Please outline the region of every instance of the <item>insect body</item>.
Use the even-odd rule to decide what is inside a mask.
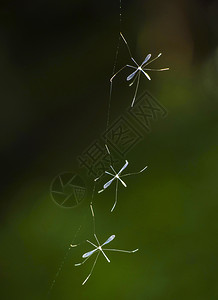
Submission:
[[[90,277],[93,271],[97,261],[100,254],[101,252],[102,254],[109,263],[110,261],[110,260],[105,253],[105,251],[111,251],[127,253],[133,253],[139,250],[137,249],[131,251],[127,250],[113,249],[107,249],[103,248],[103,247],[111,242],[115,237],[115,235],[111,235],[101,246],[99,242],[99,241],[95,233],[94,236],[97,242],[97,245],[88,240],[86,241],[90,244],[95,247],[94,249],[90,251],[83,254],[82,256],[85,260],[80,263],[75,264],[75,266],[79,266],[85,263],[93,254],[97,253],[97,255],[92,266],[91,270],[89,274],[83,282],[82,285],[84,285]],[[74,247],[76,245],[71,245],[71,247]]]

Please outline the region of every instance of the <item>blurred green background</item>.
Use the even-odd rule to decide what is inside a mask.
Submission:
[[[138,247],[140,251],[134,254],[110,253],[111,263],[100,257],[93,274],[85,286],[81,286],[91,267],[91,261],[77,269],[74,264],[80,261],[82,253],[90,249],[88,244],[66,252],[79,226],[82,225],[78,240],[91,239],[91,223],[87,206],[90,201],[90,192],[82,205],[72,209],[59,208],[49,196],[50,183],[56,175],[63,171],[81,172],[76,158],[104,131],[107,113],[109,82],[113,65],[119,31],[119,1],[25,1],[1,1],[0,8],[0,70],[1,78],[0,91],[1,107],[0,111],[1,127],[1,245],[0,249],[1,277],[1,299],[85,299],[212,300],[218,299],[217,269],[218,265],[217,219],[218,131],[218,32],[218,1],[171,0],[161,1],[123,1],[123,18],[122,29],[137,61],[141,62],[148,53],[157,54],[163,51],[163,56],[151,66],[170,67],[170,71],[161,73],[151,73],[152,81],[142,78],[139,91],[148,90],[168,111],[168,117],[152,123],[152,132],[126,156],[130,163],[128,170],[133,172],[148,164],[148,170],[139,176],[126,179],[128,189],[120,188],[118,205],[113,214],[109,213],[114,197],[114,188],[108,189],[103,195],[95,197],[96,227],[99,238],[102,242],[115,233],[117,238],[109,246],[122,249],[133,249]],[[116,79],[111,106],[111,120],[120,115],[131,101],[133,90],[127,86],[125,78],[130,73],[127,69]],[[117,68],[129,61],[125,46],[121,44]],[[48,292],[57,271],[67,252],[65,263],[48,297]],[[90,177],[84,177],[88,187],[92,187]]]

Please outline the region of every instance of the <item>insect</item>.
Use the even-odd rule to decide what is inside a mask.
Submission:
[[[151,60],[150,61],[151,55],[152,54],[148,54],[144,60],[141,64],[141,65],[138,64],[133,57],[129,46],[126,40],[121,32],[120,33],[120,34],[123,40],[127,47],[131,60],[134,62],[135,66],[131,65],[128,64],[123,67],[112,76],[110,80],[111,84],[116,75],[121,72],[124,68],[128,67],[134,69],[134,71],[125,79],[128,81],[133,81],[128,85],[131,86],[136,82],[136,87],[133,99],[131,105],[132,108],[134,105],[138,90],[139,87],[140,77],[142,73],[148,80],[151,80],[150,76],[148,75],[147,71],[162,71],[169,70],[169,68],[153,69],[147,68],[148,65],[157,59],[163,54],[161,53],[159,53],[156,57]]]
[[[75,264],[75,266],[79,266],[84,264],[93,254],[97,253],[96,257],[93,264],[90,272],[86,278],[83,282],[82,285],[84,285],[90,277],[91,276],[97,261],[100,254],[101,253],[110,264],[110,260],[105,253],[105,251],[111,251],[127,253],[133,253],[139,250],[137,249],[131,251],[127,250],[113,249],[108,249],[102,248],[106,245],[113,241],[115,237],[115,235],[111,235],[104,243],[100,245],[99,241],[96,234],[94,232],[94,236],[96,240],[97,244],[97,245],[88,240],[86,241],[93,246],[94,246],[94,249],[90,251],[83,254],[81,257],[85,259],[80,263]],[[75,247],[75,245],[71,245],[71,247]]]
[[[119,180],[125,188],[126,187],[127,187],[126,183],[122,180],[122,178],[127,176],[134,175],[141,173],[147,169],[147,166],[143,168],[143,169],[138,172],[130,173],[122,175],[122,173],[126,168],[128,165],[129,164],[127,160],[125,160],[125,163],[121,169],[117,172],[115,170],[111,164],[110,167],[112,169],[113,173],[111,173],[107,171],[105,171],[105,173],[113,177],[107,182],[104,184],[103,189],[98,191],[98,193],[101,193],[110,186],[113,182],[114,181],[116,181],[115,196],[115,201],[113,206],[111,210],[111,212],[113,211],[117,203],[118,190],[118,186]],[[97,178],[96,177],[95,181],[99,179],[101,176]],[[106,147],[107,149],[107,146]]]

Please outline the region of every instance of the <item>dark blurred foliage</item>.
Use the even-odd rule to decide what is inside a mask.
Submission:
[[[149,52],[156,56],[160,51],[164,54],[153,66],[170,67],[170,71],[151,75],[153,81],[141,80],[140,92],[146,89],[168,110],[168,117],[153,123],[151,132],[127,156],[130,171],[138,170],[146,164],[150,167],[145,173],[128,181],[128,190],[120,189],[118,205],[113,215],[108,212],[113,202],[114,189],[95,199],[97,230],[102,242],[111,234],[117,234],[113,247],[126,249],[141,248],[138,253],[130,256],[111,254],[111,265],[100,259],[93,275],[84,287],[80,286],[90,269],[90,264],[75,269],[74,263],[80,261],[82,252],[88,249],[84,246],[70,251],[62,270],[50,294],[50,299],[121,299],[218,300],[217,275],[217,233],[218,117],[218,32],[218,1],[175,0],[157,1],[123,1],[122,16],[122,29],[137,61],[142,61]],[[84,149],[100,136],[105,127],[108,107],[109,79],[112,72],[119,30],[119,1],[37,1],[2,1],[0,5],[0,91],[1,107],[0,112],[1,128],[1,243],[0,258],[2,299],[46,299],[49,288],[57,270],[79,225],[84,224],[78,238],[79,242],[91,235],[91,222],[87,206],[90,200],[90,193],[85,203],[76,208],[65,210],[54,204],[49,195],[49,187],[53,178],[62,171],[80,172],[77,159]],[[131,102],[133,90],[127,86],[125,78],[130,73],[126,70],[116,79],[111,106],[111,121],[120,115]],[[117,68],[122,66],[129,60],[125,45],[121,44]],[[91,186],[91,179],[87,178],[87,184]]]

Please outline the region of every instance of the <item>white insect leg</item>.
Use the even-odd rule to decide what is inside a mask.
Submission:
[[[94,179],[95,182],[99,180],[104,174],[105,173],[102,174],[98,177]]]
[[[83,261],[80,263],[76,263],[75,266],[79,266],[84,264],[91,256],[88,257]]]
[[[89,240],[85,240],[92,245],[97,248],[97,245],[96,245],[90,241]]]
[[[106,143],[105,145],[106,151],[107,151],[110,156],[111,154],[109,148]]]
[[[95,226],[95,217],[94,210],[92,205],[92,201],[90,204],[90,208],[92,216],[93,222],[93,233],[95,234],[96,231]],[[88,241],[90,243],[96,247],[98,246],[96,246],[92,243]],[[94,194],[94,192],[95,188],[93,191],[93,196]]]
[[[132,108],[134,105],[134,104],[138,90],[140,78],[140,74],[142,73],[139,72],[137,83],[135,92],[131,106]]]
[[[98,240],[97,236],[94,232],[94,236],[99,246],[100,246],[100,244]]]
[[[143,70],[148,71],[162,71],[169,70],[169,68],[155,69],[151,69],[143,68]]]
[[[136,175],[141,173],[147,169],[149,167],[147,166],[145,167],[138,172],[135,172],[122,175],[119,177],[123,177],[132,175]]]
[[[110,165],[110,167],[116,176],[116,172],[112,165]]]
[[[118,183],[119,183],[117,179],[116,184],[115,197],[115,201],[113,206],[111,210],[112,213],[117,203],[118,193]]]
[[[96,257],[90,272],[89,274],[82,284],[83,286],[85,284],[92,274],[93,271],[95,266],[100,253],[99,251]]]
[[[119,177],[118,178],[125,188],[126,187],[127,187],[126,183]]]
[[[110,263],[110,261],[108,257],[106,255],[102,249],[101,251],[102,253],[108,262]]]
[[[92,203],[90,205],[91,213],[94,219],[94,212],[93,208]]]
[[[126,40],[121,32],[120,33],[120,34],[124,42],[125,43],[129,53],[131,59],[139,68],[139,66],[133,57],[129,46]]]
[[[115,175],[107,171],[104,172],[109,175],[113,176]]]
[[[151,80],[150,76],[142,69],[141,68],[141,72],[146,76],[148,80]],[[147,70],[146,68],[145,70]]]
[[[126,64],[125,66],[124,66],[120,69],[110,78],[110,82],[112,83],[113,79],[123,70],[127,67],[133,68],[134,69],[138,69],[134,66]]]
[[[148,65],[157,59],[163,54],[161,53],[159,53],[156,57],[149,61],[147,63],[143,65],[143,70],[144,68],[144,67]]]
[[[127,250],[113,249],[103,249],[106,251],[113,251],[117,252],[130,253],[134,253],[138,251],[140,249],[130,250],[131,251]]]

